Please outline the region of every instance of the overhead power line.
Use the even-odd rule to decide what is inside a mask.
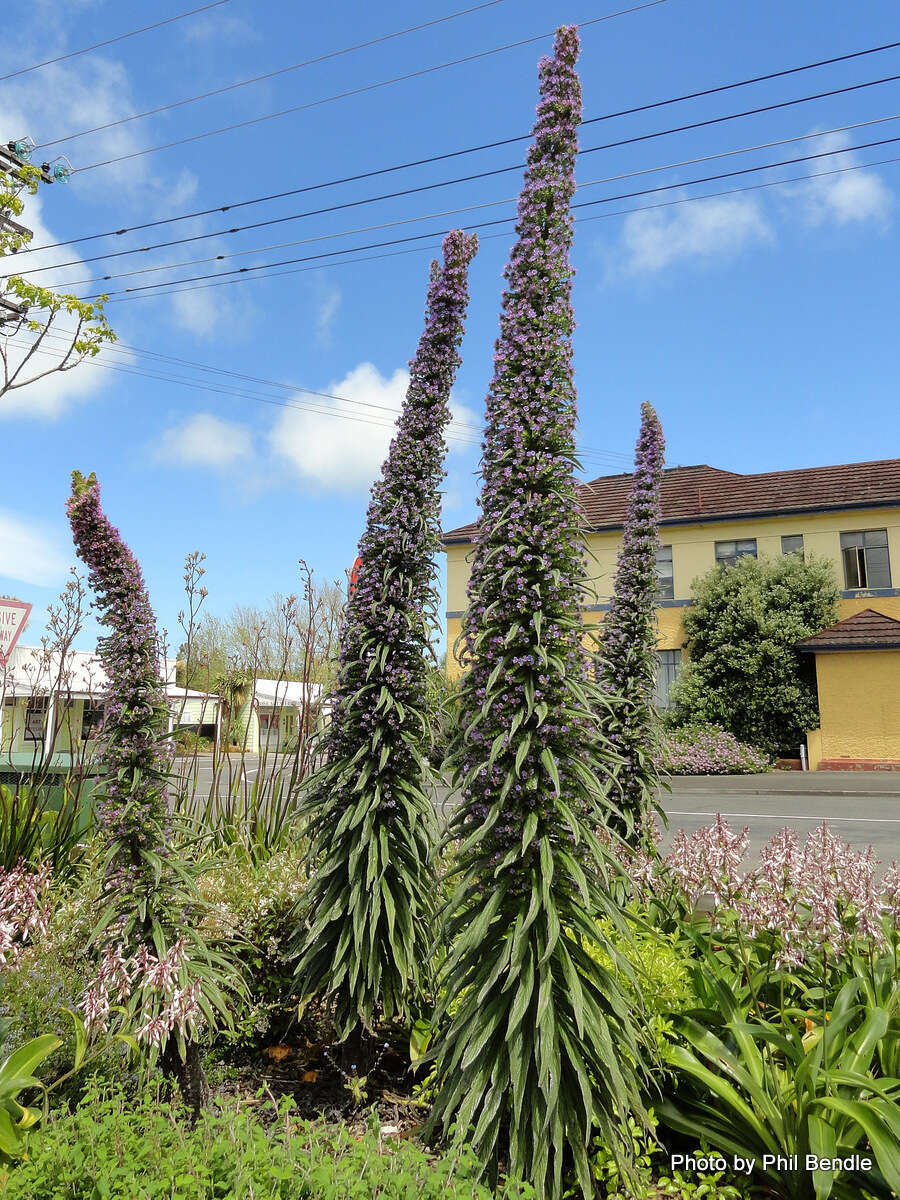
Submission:
[[[369,93],[406,81],[423,77],[451,68],[525,46],[552,36],[555,29],[539,34],[407,73],[304,103],[193,135],[189,135],[169,142],[92,163],[76,168],[77,174],[173,148],[252,126],[337,101]],[[663,4],[668,0],[645,0],[645,2],[578,23],[580,29],[621,16],[627,15]]]
[[[97,126],[58,137],[39,144],[36,149],[43,149],[90,135],[220,95],[327,61],[459,18],[505,2],[505,0],[484,0],[483,3],[436,18],[311,58],[189,97],[174,101]]]
[[[787,177],[782,179],[724,189],[681,198],[615,210],[586,217],[575,217],[576,224],[581,225],[594,221],[673,207],[798,183],[809,183],[818,179],[900,162],[900,156],[891,156],[855,165]],[[320,270],[330,267],[350,265],[412,254],[438,252],[441,247],[440,241],[432,244],[325,263],[316,262],[309,266],[292,268],[255,275],[240,275],[212,283],[181,287],[161,283],[160,288],[169,287],[168,291],[158,291],[127,295],[123,294],[109,300],[109,304],[119,304],[142,299],[154,299],[261,279],[275,278]],[[507,237],[508,232],[480,235],[481,242]],[[431,236],[440,237],[440,231],[433,231]]]
[[[162,27],[223,5],[230,0],[214,0],[212,2],[143,27],[127,32],[91,45],[0,76],[0,82],[15,78],[50,65],[58,63]]]
[[[402,218],[353,229],[319,234],[298,240],[213,255],[198,259],[134,268],[117,273],[83,279],[56,281],[51,285],[54,290],[76,287],[118,279],[220,261],[388,229],[514,203],[519,199],[514,196],[417,216]],[[811,133],[645,168],[577,183],[577,191],[582,192],[587,188],[666,171],[815,139],[900,120],[900,113]],[[30,275],[107,258],[142,252],[135,250],[40,268],[30,273]]]
[[[111,364],[97,361],[92,365],[105,370],[173,384],[204,392],[253,400],[275,406],[343,420],[386,428],[393,428],[401,409],[299,388],[288,389],[335,400],[341,403],[388,413],[389,417],[342,411],[333,407],[321,407],[308,403],[286,401],[245,389],[219,387],[182,376],[163,374],[128,365]],[[481,427],[465,422],[451,421],[446,436],[447,440],[462,446],[477,448],[480,444]],[[606,465],[620,465],[620,461],[631,462],[631,456],[618,452],[587,448],[579,448],[579,456],[597,461],[610,460]],[[30,343],[20,338],[13,338],[10,343],[24,349]],[[57,357],[52,350],[39,348],[37,353],[47,357]]]
[[[769,163],[755,165],[734,170],[603,197],[599,199],[574,203],[571,207],[576,210],[701,184],[820,159],[900,142],[900,135],[847,147],[837,148]],[[248,274],[303,262],[314,261],[357,252],[361,250],[377,249],[422,240],[430,237],[446,235],[451,230],[443,229],[340,250],[326,251],[317,254],[217,272],[154,284],[147,284],[108,293],[110,297],[136,292],[150,291],[163,287],[239,274]],[[510,217],[463,225],[462,230],[471,231],[514,223],[515,218]],[[99,293],[81,299],[95,299]]]
[[[239,201],[120,228],[25,248],[18,252],[19,256],[62,246],[79,244],[108,237],[115,237],[286,198],[451,159],[473,153],[530,140],[533,135],[528,133],[511,137],[320,182]],[[713,87],[611,112],[583,120],[582,124],[587,125],[647,111],[803,72],[900,47],[900,42],[892,42]],[[755,114],[759,110],[746,110]]]
[[[283,224],[299,220],[365,206],[370,204],[441,189],[448,186],[490,178],[524,169],[525,162],[489,170],[417,186],[259,221],[118,251],[114,251],[43,266],[28,273],[34,274],[168,248]],[[775,103],[614,141],[576,151],[579,157],[714,125],[741,118],[757,115],[840,94],[900,80],[900,74],[894,75]],[[673,164],[672,167],[746,151],[739,150]],[[843,126],[841,130],[877,123],[881,118],[869,122],[861,122],[853,126]],[[794,138],[765,144],[778,145],[803,138]],[[57,243],[42,249],[47,249],[70,243]],[[626,178],[630,175],[621,175],[610,179]],[[73,243],[86,239],[73,239]]]

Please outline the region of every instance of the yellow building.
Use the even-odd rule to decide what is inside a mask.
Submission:
[[[773,556],[789,553],[808,553],[831,559],[842,589],[841,619],[868,608],[900,620],[900,459],[745,475],[704,465],[671,468],[664,472],[661,490],[658,615],[660,664],[658,704],[666,706],[669,686],[681,665],[684,639],[682,612],[691,602],[693,582],[717,564],[729,564],[744,555]],[[588,523],[589,573],[596,591],[596,602],[585,607],[585,619],[600,619],[609,606],[631,479],[628,473],[598,478],[581,486],[580,496]],[[466,589],[476,524],[446,532],[448,672],[455,675],[461,669],[453,651],[466,603]]]
[[[800,651],[815,654],[820,713],[820,728],[808,734],[810,769],[852,769],[879,768],[900,769],[900,622],[872,609],[865,609],[800,642]]]

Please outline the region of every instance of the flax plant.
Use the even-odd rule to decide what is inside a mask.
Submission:
[[[306,892],[298,944],[297,991],[329,1000],[341,1038],[358,1048],[378,1016],[410,1018],[417,1008],[427,973],[436,885],[431,860],[436,838],[429,763],[430,729],[427,695],[431,635],[436,625],[435,556],[440,544],[440,487],[445,453],[444,430],[450,418],[448,399],[457,368],[468,298],[467,271],[478,242],[456,230],[443,241],[443,265],[432,264],[425,328],[410,368],[410,383],[396,433],[372,496],[359,552],[360,566],[341,630],[339,671],[324,748],[324,764],[302,796],[301,808],[316,867]]]
[[[435,1056],[438,1091],[429,1126],[471,1143],[493,1181],[504,1166],[512,1176],[529,1180],[541,1197],[560,1197],[571,1165],[585,1196],[593,1194],[586,1148],[597,1131],[627,1169],[627,1116],[640,1110],[641,1038],[616,970],[621,958],[596,925],[601,914],[621,929],[621,917],[610,891],[612,865],[594,830],[609,817],[608,786],[613,757],[599,733],[595,711],[602,699],[589,674],[579,607],[585,588],[585,535],[574,480],[576,408],[572,361],[571,250],[576,132],[581,110],[577,29],[564,26],[557,34],[553,55],[540,63],[540,102],[518,211],[517,240],[508,266],[483,447],[481,509],[463,630],[462,658],[469,668],[461,685],[459,730],[449,752],[462,799],[448,830],[448,842],[457,846],[441,942],[450,949],[442,973]],[[588,955],[587,942],[602,943],[613,966],[607,970]]]

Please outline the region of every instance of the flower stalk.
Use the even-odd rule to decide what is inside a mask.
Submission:
[[[411,1017],[419,1002],[429,961],[436,883],[431,861],[435,842],[427,689],[433,631],[437,627],[436,555],[440,545],[440,484],[444,474],[444,431],[450,418],[449,395],[456,374],[468,300],[467,269],[478,245],[475,237],[454,230],[443,242],[443,264],[432,264],[424,330],[410,372],[408,392],[380,478],[374,483],[365,530],[359,545],[359,566],[340,636],[340,665],[325,739],[325,765],[310,782],[300,803],[311,845],[310,861],[319,863],[304,896],[304,924],[299,933],[298,991],[330,1001],[341,1038],[371,1030],[378,1015]]]

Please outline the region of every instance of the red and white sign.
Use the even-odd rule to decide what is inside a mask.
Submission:
[[[361,557],[357,556],[352,567],[349,578],[349,596],[352,597],[354,593],[358,579],[359,571],[362,565],[362,561]]]
[[[25,624],[32,610],[32,605],[27,603],[11,599],[0,598],[0,666],[6,667],[12,651]]]

